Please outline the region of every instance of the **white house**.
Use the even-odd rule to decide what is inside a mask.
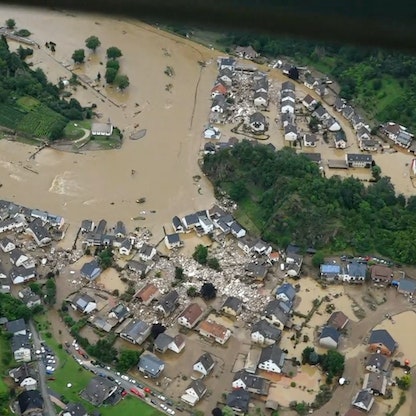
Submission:
[[[165,236],[164,241],[167,248],[170,249],[181,247],[183,246],[183,243],[180,238],[179,234],[175,233],[173,234],[169,234]]]
[[[31,361],[31,344],[29,338],[27,334],[23,335],[14,335],[12,339],[12,349],[14,358],[16,362],[27,362]]]
[[[197,324],[199,320],[202,316],[204,312],[204,311],[198,303],[190,303],[181,313],[178,318],[178,324],[179,324],[187,328],[191,329]]]
[[[93,311],[97,308],[97,304],[95,300],[90,296],[84,293],[76,293],[74,297],[72,298],[71,305],[74,310],[77,310],[85,314],[91,313]]]
[[[302,101],[302,103],[309,111],[313,111],[318,103],[309,93],[308,95],[306,95]]]
[[[3,252],[7,253],[15,249],[16,247],[16,246],[8,237],[4,238],[0,241],[0,248],[1,248]]]
[[[285,101],[285,102],[281,104],[281,113],[287,113],[294,114],[295,110],[295,104],[291,101]]]
[[[281,338],[282,331],[271,324],[264,319],[254,323],[251,329],[251,341],[258,344],[263,345],[271,345],[275,343],[279,343]]]
[[[144,261],[149,261],[153,259],[153,258],[157,253],[157,251],[155,247],[150,245],[146,243],[142,243],[144,244],[139,248],[138,253],[140,259]]]
[[[120,255],[122,255],[126,256],[130,255],[131,249],[133,248],[133,244],[131,240],[132,239],[126,238],[121,243],[119,250]]]
[[[322,331],[320,336],[319,337],[319,345],[322,347],[330,349],[336,349],[338,346],[339,341],[340,337],[340,334],[334,327],[330,326],[325,326]]]
[[[200,323],[198,328],[200,335],[209,339],[212,339],[223,346],[228,340],[231,336],[231,331],[224,326],[214,321],[209,320],[205,320]]]
[[[284,129],[284,137],[286,141],[288,141],[293,142],[297,140],[298,136],[297,130],[296,126],[292,125],[287,125]]]
[[[253,98],[253,102],[255,107],[267,107],[268,103],[268,96],[267,92],[257,91],[256,93],[255,91]]]
[[[303,136],[303,143],[304,147],[316,147],[318,140],[315,134],[305,133]]]
[[[193,367],[193,371],[200,373],[203,376],[207,376],[212,370],[215,365],[215,362],[211,355],[207,352],[206,352],[200,356],[198,360],[194,363]]]
[[[17,248],[10,252],[10,261],[13,265],[17,267],[22,266],[28,259],[29,261],[29,256],[28,256],[19,249]]]
[[[263,348],[260,357],[258,368],[266,371],[280,374],[282,371],[286,354],[275,344],[270,345],[270,346]]]
[[[19,284],[24,283],[35,278],[36,276],[36,268],[34,267],[30,267],[28,268],[21,266],[17,267],[13,267],[9,272],[9,278],[12,282],[14,284]]]
[[[109,118],[107,122],[108,123],[102,123],[96,122],[92,123],[91,130],[91,135],[94,136],[111,136],[111,135],[113,131],[113,126]]]
[[[243,227],[242,229],[241,225],[237,222],[236,221],[232,223],[230,227],[231,233],[233,235],[237,238],[241,238],[245,236],[246,235],[246,231]]]
[[[266,118],[263,114],[259,112],[256,112],[249,116],[249,125],[251,129],[254,133],[258,133],[263,132],[266,130],[267,126]]]
[[[345,149],[347,145],[346,137],[344,136],[346,135],[341,132],[338,132],[334,137],[334,142],[335,148],[340,149]]]
[[[190,405],[190,406],[194,406],[196,403],[200,401],[205,394],[207,390],[207,388],[203,382],[199,380],[192,380],[192,381],[185,391],[185,393],[181,396],[181,400]]]
[[[225,112],[227,106],[226,104],[226,100],[224,95],[219,94],[217,95],[216,95],[212,102],[211,111],[215,113],[224,113],[224,110]]]

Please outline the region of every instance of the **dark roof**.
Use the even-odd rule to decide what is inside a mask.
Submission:
[[[114,389],[115,385],[114,383],[106,378],[97,376],[91,379],[86,388],[82,392],[80,396],[95,406],[99,406],[107,399]]]
[[[204,394],[206,392],[207,388],[203,382],[199,380],[192,380],[192,381],[188,387],[187,389],[193,389],[199,398],[201,398]]]
[[[141,320],[132,319],[124,328],[121,332],[135,341],[136,339],[147,331],[148,331],[150,325],[147,323]]]
[[[211,108],[217,105],[223,108],[226,107],[226,103],[224,95],[220,94],[216,95],[212,102]]]
[[[320,163],[322,159],[321,158],[321,153],[312,153],[302,152],[301,154],[303,155],[313,162]]]
[[[81,275],[89,279],[91,279],[95,278],[101,273],[101,269],[97,261],[97,260],[94,259],[89,262],[86,263],[81,267],[80,272]]]
[[[285,325],[289,321],[290,317],[281,309],[280,301],[276,299],[275,299],[271,301],[266,305],[266,306],[263,313],[264,316],[274,316],[281,322]]]
[[[388,359],[387,358],[385,355],[378,353],[374,353],[369,356],[366,363],[366,366],[376,367],[378,369],[383,369]]]
[[[314,98],[309,94],[308,94],[304,97],[303,101],[307,103],[309,105],[313,103],[314,102],[316,102],[315,98]]]
[[[295,89],[295,84],[293,82],[289,81],[286,81],[282,83],[282,87],[281,90],[290,90],[294,91]]]
[[[416,280],[407,278],[403,278],[405,279],[400,279],[398,287],[401,292],[407,292],[412,294],[412,293],[416,291]]]
[[[204,370],[209,370],[215,363],[211,355],[207,352],[203,354],[199,357],[199,358],[195,364],[199,363],[206,369]]]
[[[297,134],[297,127],[295,125],[289,124],[284,127],[284,133],[285,135],[289,133],[290,133],[294,132],[293,133]]]
[[[276,295],[284,294],[289,300],[290,301],[292,302],[296,295],[296,291],[294,287],[289,283],[285,283],[278,287],[276,291]]]
[[[280,347],[276,344],[272,344],[272,345],[266,347],[262,349],[260,357],[259,363],[263,363],[270,360],[271,361],[276,364],[280,367],[282,367],[284,362],[285,356],[285,354]]]
[[[83,405],[80,403],[72,403],[68,404],[65,410],[65,412],[69,412],[71,415],[72,416],[83,416],[87,414],[87,412]]]
[[[176,307],[179,299],[179,295],[177,291],[173,290],[161,298],[159,302],[158,301],[158,306],[160,307],[164,310],[166,314],[170,314]]]
[[[120,303],[114,307],[110,310],[110,313],[112,313],[116,315],[117,319],[121,319],[127,317],[130,313],[129,309],[124,305],[124,304]]]
[[[268,93],[266,92],[260,91],[256,91],[253,96],[253,99],[260,98],[260,97],[265,99],[266,101],[268,98]]]
[[[160,333],[154,341],[154,346],[158,349],[163,351],[164,350],[172,343],[173,339],[174,338],[164,332],[162,333]]]
[[[28,334],[23,335],[19,334],[20,335],[14,335],[12,339],[12,348],[13,352],[14,352],[22,348],[30,349],[31,345]]]
[[[222,306],[222,308],[229,308],[237,312],[238,312],[241,307],[243,303],[241,299],[238,298],[233,296],[229,296],[226,300]]]
[[[236,389],[234,390],[228,394],[226,401],[226,405],[234,409],[237,409],[245,413],[249,412],[248,411],[249,404],[250,400],[250,393],[247,391],[243,389]]]
[[[24,414],[32,410],[43,409],[44,401],[39,391],[35,390],[29,390],[21,393],[17,398],[19,405],[21,413]]]
[[[371,163],[372,161],[372,155],[364,154],[347,154],[347,161],[350,162],[364,162]]]
[[[250,389],[254,389],[263,393],[267,390],[267,380],[261,377],[249,373],[244,370],[239,370],[241,371],[236,372],[234,376],[233,381],[235,381],[241,379],[246,386]]]
[[[28,257],[23,251],[18,248],[16,248],[9,253],[10,259],[11,259],[13,264],[22,256]]]
[[[251,115],[250,114],[249,121],[250,123],[257,122],[265,123],[266,122],[266,118],[265,117],[262,113],[258,112],[256,112]]]
[[[348,274],[351,276],[358,277],[365,277],[366,275],[367,268],[366,264],[361,263],[357,262],[352,262],[347,265]]]
[[[396,349],[397,345],[395,340],[392,337],[387,330],[381,329],[377,330],[373,330],[371,333],[368,344],[382,344],[392,352]]]
[[[251,333],[259,332],[262,335],[267,339],[271,339],[276,341],[277,343],[281,338],[282,331],[266,321],[266,320],[263,319],[257,322],[252,326]]]
[[[114,232],[115,235],[119,234],[123,236],[127,235],[126,234],[126,228],[123,222],[122,221],[118,221],[116,224],[114,231]]]
[[[338,343],[340,336],[340,334],[334,327],[330,326],[325,326],[322,331],[322,332],[320,336],[320,340],[321,340],[328,337],[335,341],[337,343]]]
[[[85,293],[77,293],[74,297],[72,301],[72,305],[73,303],[79,310],[84,311],[90,302],[95,302],[95,301],[92,297]]]
[[[354,397],[353,405],[363,408],[363,407],[368,411],[371,407],[374,400],[374,399],[371,393],[367,390],[362,390],[358,393],[357,394],[355,398]]]
[[[157,357],[156,355],[149,353],[145,353],[141,355],[139,362],[139,367],[140,367],[144,369],[146,373],[148,373],[153,376],[157,376],[160,372],[160,367],[164,365],[164,362]]]
[[[337,329],[341,329],[342,328],[348,323],[349,319],[342,311],[334,311],[328,320],[327,324]]]
[[[296,98],[296,93],[295,95],[294,91],[288,90],[283,90],[281,94],[281,101],[285,100],[283,99],[288,97],[293,98],[294,101]]]
[[[173,244],[178,243],[180,242],[180,238],[179,234],[175,233],[173,234],[169,234],[166,236],[169,243],[169,244]]]
[[[13,334],[17,332],[19,332],[23,330],[26,330],[26,324],[23,318],[20,318],[20,319],[7,322],[6,324],[6,328],[8,332]]]
[[[48,231],[43,225],[41,218],[37,218],[31,222],[28,227],[29,228],[30,228],[38,240],[41,240],[45,238],[50,238],[50,235]]]

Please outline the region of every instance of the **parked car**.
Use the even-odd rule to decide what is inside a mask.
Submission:
[[[107,379],[111,381],[115,381],[115,378],[109,375],[108,374]]]
[[[121,392],[121,396],[124,397],[128,394],[126,390],[124,390]]]
[[[143,395],[141,391],[135,388],[131,388],[130,391],[133,394],[139,397],[143,397]]]
[[[121,375],[121,379],[126,380],[124,381],[129,381],[129,377],[125,375]]]

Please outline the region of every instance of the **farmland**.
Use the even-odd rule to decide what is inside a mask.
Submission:
[[[0,125],[12,129],[16,129],[17,124],[18,125],[25,115],[25,112],[22,111],[18,109],[2,103],[1,105],[0,103]]]

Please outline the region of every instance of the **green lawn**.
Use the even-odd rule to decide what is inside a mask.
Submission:
[[[141,399],[130,396],[127,396],[119,402],[115,407],[105,407],[103,406],[99,408],[100,413],[104,416],[113,416],[117,414],[124,416],[161,416],[163,414],[156,409],[142,401]]]
[[[84,132],[83,128],[90,130],[91,128],[91,121],[89,120],[78,120],[76,121],[70,121],[66,126],[63,131],[63,138],[65,139],[76,140],[84,136],[85,132]]]
[[[111,136],[95,136],[91,137],[91,142],[96,144],[99,145],[100,149],[104,150],[115,149],[120,147],[121,145],[121,140],[118,132],[115,128]]]
[[[10,391],[7,385],[4,380],[4,377],[6,377],[8,373],[9,366],[4,363],[3,358],[6,362],[6,357],[9,357],[11,360],[11,350],[10,341],[6,339],[5,335],[1,333],[0,338],[0,394]]]
[[[37,107],[40,103],[38,100],[32,97],[28,96],[25,96],[18,99],[17,98],[17,103],[23,110],[30,111]]]

